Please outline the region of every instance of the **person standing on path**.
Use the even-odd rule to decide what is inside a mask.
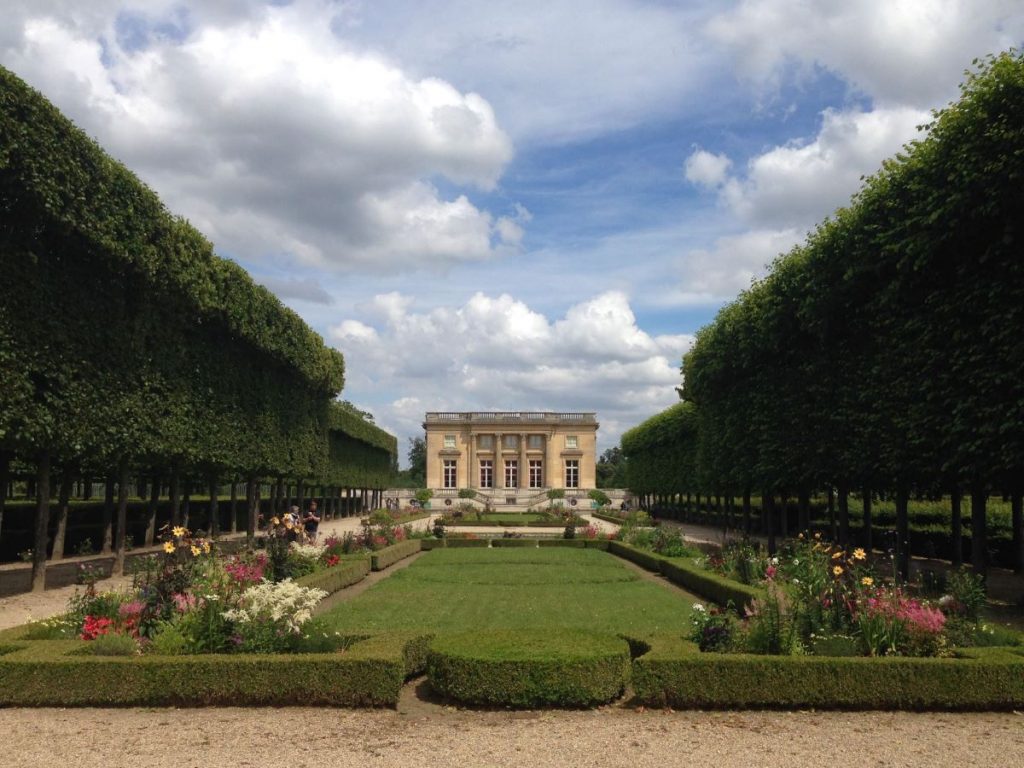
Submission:
[[[311,543],[315,543],[318,535],[318,528],[320,521],[317,502],[314,500],[311,501],[308,509],[303,519],[303,523],[307,539]]]

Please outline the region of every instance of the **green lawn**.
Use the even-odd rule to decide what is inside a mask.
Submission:
[[[440,549],[427,553],[409,567],[397,572],[351,601],[342,603],[322,617],[335,629],[346,632],[401,630],[458,631],[529,628],[534,629],[574,628],[614,632],[688,632],[690,607],[698,599],[645,580],[611,554],[589,549],[509,549]]]

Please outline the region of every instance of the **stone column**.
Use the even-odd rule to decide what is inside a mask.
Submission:
[[[478,475],[474,477],[474,465],[475,445],[476,437],[473,432],[472,427],[470,425],[468,439],[466,477],[466,488],[474,488],[478,487],[479,480]]]
[[[495,442],[494,447],[493,490],[504,489],[505,487],[504,481],[505,477],[504,472],[504,461],[502,453],[502,446],[503,434],[496,432],[494,436]]]
[[[527,457],[527,447],[526,443],[527,435],[522,433],[519,436],[519,469],[518,486],[521,490],[529,488],[529,483]]]

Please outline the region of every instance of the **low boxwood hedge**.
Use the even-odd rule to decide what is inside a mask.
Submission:
[[[652,552],[634,547],[621,541],[613,540],[609,542],[608,551],[611,553],[635,563],[645,569],[654,572],[660,572],[661,563],[665,558],[662,556]]]
[[[397,562],[420,551],[421,547],[421,539],[410,539],[389,546],[370,554],[371,570],[376,571],[383,570]]]
[[[608,551],[610,543],[610,540],[606,539],[584,539],[585,548],[591,549],[591,548],[603,551]]]
[[[629,646],[623,638],[574,630],[486,630],[441,636],[433,641],[427,664],[427,673],[431,686],[440,693],[462,703],[525,708],[543,706],[586,707],[608,702],[620,696],[628,680],[630,668]]]
[[[489,547],[490,543],[488,539],[474,539],[450,537],[446,539],[446,547],[451,548],[482,547]]]
[[[677,708],[790,708],[937,710],[985,710],[1018,709],[1024,705],[1024,655],[1010,648],[970,649],[957,658],[762,656],[731,654],[701,653],[695,645],[678,637],[657,637],[649,639],[650,651],[634,660],[632,678],[636,703]]]
[[[80,654],[84,640],[28,641],[0,657],[0,706],[156,706],[267,705],[394,706],[406,678],[423,670],[429,636],[407,633],[372,637],[354,644],[346,652],[333,654],[259,655],[226,655],[107,657]]]
[[[528,538],[495,538],[490,541],[492,547],[514,547],[537,548],[537,540]]]
[[[740,612],[755,599],[765,596],[763,590],[744,584],[709,571],[699,566],[694,558],[662,558],[659,563],[660,572],[670,581],[719,605],[726,606],[731,603],[736,610]]]
[[[421,550],[426,551],[439,548],[444,548],[446,545],[446,539],[424,538],[426,539],[420,539]]]
[[[624,523],[624,518],[601,512],[594,511],[590,513],[591,516],[600,520],[620,525]]]
[[[551,539],[542,539],[538,541],[539,547],[557,547],[580,548],[586,548],[586,541],[582,539],[575,539],[553,538]]]
[[[360,581],[370,573],[370,557],[363,557],[342,562],[335,566],[322,571],[306,575],[295,580],[296,584],[305,587],[322,589],[331,594]]]

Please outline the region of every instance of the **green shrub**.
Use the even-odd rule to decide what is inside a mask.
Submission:
[[[677,637],[659,636],[650,640],[651,650],[634,661],[632,681],[638,704],[684,708],[763,708],[884,709],[939,710],[1015,709],[1024,705],[1024,657],[1003,649],[972,649],[961,658],[845,658],[806,656],[757,656],[737,654],[700,653],[695,645]]]
[[[139,651],[139,645],[135,639],[127,635],[112,633],[99,636],[88,642],[86,647],[91,655],[98,656],[135,656]]]
[[[333,567],[296,579],[295,582],[298,586],[322,589],[330,594],[360,581],[370,572],[371,563],[369,557],[362,555],[357,559],[343,561]]]
[[[444,695],[461,702],[480,705],[522,707],[551,706],[587,707],[610,701],[620,696],[628,679],[630,653],[627,641],[614,636],[575,631],[488,630],[442,636],[434,640],[428,660],[427,673],[431,686]]]
[[[207,654],[194,656],[145,655],[129,658],[82,655],[83,641],[36,641],[0,656],[0,706],[192,706],[225,705],[273,706],[289,705],[326,706],[395,706],[405,678],[422,670],[430,636],[419,633],[397,633],[356,641],[344,654],[252,655]]]
[[[581,548],[585,548],[587,544],[586,540],[577,538],[571,539],[560,538],[558,539],[539,539],[537,544],[541,547],[558,547]]]
[[[537,548],[537,540],[528,538],[497,538],[490,541],[492,547],[518,547]]]
[[[659,572],[661,563],[665,558],[651,552],[634,547],[619,541],[609,541],[608,550],[610,553],[631,561],[650,571]]]
[[[391,545],[371,554],[371,566],[372,570],[377,571],[383,570],[395,563],[420,551],[422,540],[416,539],[404,541]]]
[[[421,505],[427,504],[433,496],[433,490],[426,488],[420,489],[415,492],[414,497]]]
[[[458,498],[469,499],[475,498],[476,494],[475,490],[468,488],[463,488],[458,490]]]
[[[147,653],[157,655],[177,656],[187,654],[189,640],[180,630],[177,626],[169,622],[163,622],[158,627],[145,649]]]
[[[486,539],[478,539],[458,538],[448,537],[446,546],[449,548],[462,548],[483,547],[485,548],[489,546],[489,541]]]
[[[446,539],[442,538],[435,538],[433,539],[428,538],[420,540],[421,544],[421,550],[426,551],[446,547]]]
[[[664,558],[659,560],[659,570],[669,581],[721,606],[733,605],[740,612],[755,599],[763,598],[764,594],[763,590],[740,583],[706,570],[698,565],[693,558],[672,559]]]
[[[558,489],[552,488],[547,491],[546,496],[550,500],[564,499],[566,494],[564,489]]]
[[[596,503],[599,508],[604,507],[609,505],[611,501],[610,497],[600,489],[593,489],[588,492],[588,497]]]

